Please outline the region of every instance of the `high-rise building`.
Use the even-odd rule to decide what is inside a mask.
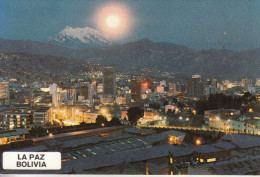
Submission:
[[[85,100],[86,99],[88,98],[88,86],[83,86],[81,87],[80,88],[80,96],[83,96]]]
[[[169,96],[172,96],[177,94],[177,90],[176,83],[169,83]]]
[[[68,101],[67,99],[68,106],[69,105],[73,105],[76,101],[76,89],[68,89],[67,94]]]
[[[52,83],[54,84],[51,84],[49,88],[50,88],[50,92],[48,93],[53,94],[57,93],[57,88],[58,88],[56,83]]]
[[[199,75],[193,75],[192,78],[187,79],[186,82],[186,96],[189,97],[201,97],[203,94],[203,83],[202,83]]]
[[[217,94],[215,93],[219,92],[219,88],[217,87],[217,83],[218,84],[216,79],[208,79],[204,84],[204,95],[209,96],[211,94]]]
[[[252,79],[245,78],[243,79],[242,80],[241,86],[246,89],[250,86],[252,86]]]
[[[1,78],[0,79],[0,105],[8,105],[9,103],[10,94],[9,93],[9,82],[4,80]]]
[[[131,96],[134,101],[137,101],[141,99],[142,89],[142,85],[140,80],[131,80]]]
[[[110,95],[115,96],[116,94],[116,82],[115,71],[114,67],[104,67],[103,72],[103,94],[108,95]]]

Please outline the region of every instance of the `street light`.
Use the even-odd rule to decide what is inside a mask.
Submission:
[[[201,140],[199,139],[198,138],[195,142],[196,145],[201,145]]]

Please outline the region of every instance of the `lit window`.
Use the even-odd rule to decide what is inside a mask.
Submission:
[[[171,175],[173,175],[173,171],[171,171]]]
[[[170,163],[173,164],[173,160],[174,159],[170,158]]]
[[[210,158],[212,159],[207,159],[207,162],[215,162],[216,160],[216,158]]]
[[[200,159],[200,162],[203,163],[205,161],[202,159]]]

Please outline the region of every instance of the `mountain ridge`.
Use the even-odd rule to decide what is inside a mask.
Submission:
[[[185,77],[189,77],[195,73],[200,74],[204,77],[212,76],[221,79],[229,79],[238,80],[245,77],[254,78],[259,78],[260,74],[260,49],[256,49],[243,51],[235,51],[224,49],[220,50],[216,49],[204,50],[196,50],[185,46],[164,42],[154,42],[148,39],[144,39],[133,42],[129,42],[124,44],[119,44],[111,46],[96,48],[86,48],[77,50],[48,44],[43,44],[39,42],[28,41],[24,42],[18,41],[4,41],[0,39],[0,51],[11,52],[23,52],[36,53],[42,55],[49,55],[58,56],[75,59],[82,59],[90,62],[113,66],[122,71],[137,73],[143,73],[147,71],[159,70],[174,73],[182,73]]]

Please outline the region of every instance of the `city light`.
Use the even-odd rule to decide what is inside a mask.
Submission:
[[[195,141],[196,145],[201,145],[201,141],[202,140],[198,139]]]
[[[103,107],[100,111],[101,114],[106,114],[107,112],[108,111],[104,108]]]
[[[51,133],[49,133],[49,137],[52,137],[54,135]]]
[[[178,118],[181,120],[184,118],[180,117]]]
[[[106,126],[104,125],[106,124],[102,123],[102,127]]]

